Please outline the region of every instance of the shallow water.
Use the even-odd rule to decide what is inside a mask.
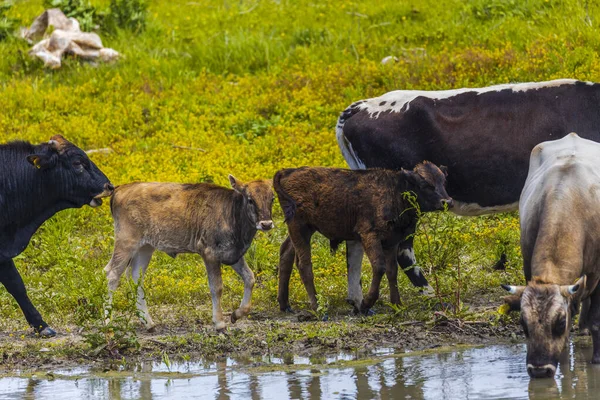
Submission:
[[[109,376],[86,368],[53,371],[51,377],[44,372],[35,377],[8,377],[0,379],[0,399],[161,399],[165,398],[230,399],[399,399],[572,399],[600,398],[600,366],[590,365],[591,345],[586,341],[570,347],[554,379],[530,380],[525,369],[525,345],[503,345],[426,354],[396,354],[390,349],[379,349],[368,358],[357,362],[355,354],[341,354],[335,357],[309,358],[293,356],[278,357],[265,357],[260,361],[269,363],[269,372],[255,368],[256,360],[230,358],[216,362],[197,362],[173,363],[168,367],[163,363],[145,363]],[[311,365],[311,363],[327,364],[331,365]]]

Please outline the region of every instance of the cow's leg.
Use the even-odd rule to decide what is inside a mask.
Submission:
[[[52,337],[56,335],[55,331],[49,327],[47,323],[43,320],[38,310],[34,307],[29,298],[23,281],[19,273],[14,264],[13,259],[0,263],[0,281],[17,302],[30,326],[42,337]]]
[[[314,278],[312,264],[310,242],[313,232],[310,228],[305,225],[296,223],[295,224],[293,219],[288,225],[289,235],[296,253],[298,270],[306,290],[313,310],[316,310],[318,306],[316,295],[316,289],[314,283]]]
[[[353,306],[356,311],[360,311],[360,307],[362,303],[363,297],[361,279],[362,261],[364,252],[362,244],[360,241],[346,241],[346,256],[348,279],[348,293],[347,302]]]
[[[233,324],[239,319],[245,316],[250,312],[252,291],[255,283],[255,279],[254,275],[252,271],[248,266],[244,258],[243,257],[235,264],[231,266],[239,276],[243,279],[244,285],[244,293],[242,301],[239,308],[231,314],[231,320]]]
[[[278,290],[278,302],[281,311],[288,312],[292,312],[292,309],[289,303],[289,283],[293,268],[296,255],[293,244],[289,236],[288,236],[282,244],[280,248],[280,256],[278,270],[279,277]]]
[[[379,291],[381,280],[386,270],[386,256],[382,247],[382,245],[376,235],[370,234],[372,235],[367,235],[362,238],[363,247],[371,264],[373,275],[371,285],[366,297],[364,299],[361,306],[361,312],[366,313],[375,303],[379,297]]]
[[[153,247],[149,245],[146,245],[139,249],[132,259],[131,264],[131,275],[137,287],[137,308],[141,315],[143,321],[147,330],[150,331],[154,330],[155,325],[149,313],[145,298],[145,290],[143,287],[143,282],[146,271],[154,251]]]
[[[398,253],[398,246],[393,246],[395,247],[389,249],[385,249],[386,276],[388,280],[390,292],[390,302],[393,304],[400,304],[400,300],[397,281],[398,271],[397,255]]]
[[[593,343],[593,348],[592,363],[596,364],[600,364],[600,288],[597,287],[593,292],[590,297],[590,306],[588,315],[588,319]]]
[[[218,332],[225,332],[226,328],[225,322],[223,316],[221,304],[221,300],[223,288],[221,269],[221,261],[204,258],[208,279],[209,286],[211,294],[212,303],[213,321]]]
[[[397,260],[400,267],[414,286],[419,288],[428,289],[430,288],[428,281],[424,276],[419,266],[416,265],[416,260],[413,245],[413,238],[410,237],[398,246]]]

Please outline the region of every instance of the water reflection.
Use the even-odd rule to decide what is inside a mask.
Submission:
[[[54,371],[57,379],[49,380],[43,373],[37,378],[0,378],[0,399],[112,399],[116,400],[178,398],[219,399],[390,399],[394,398],[417,399],[474,399],[507,398],[526,399],[575,399],[596,398],[600,390],[600,367],[589,364],[591,345],[585,342],[571,348],[565,353],[555,379],[543,380],[530,380],[526,374],[524,345],[496,346],[420,356],[395,356],[388,351],[381,351],[377,359],[354,366],[323,367],[309,364],[310,360],[290,355],[270,359],[274,362],[272,371],[259,373],[250,368],[252,360],[231,358],[211,362],[175,364],[169,368],[158,363],[145,363],[117,378],[95,376],[92,370]],[[319,362],[353,359],[352,355],[345,354],[335,358],[321,357]],[[306,368],[281,370],[281,364],[291,365],[305,364]]]

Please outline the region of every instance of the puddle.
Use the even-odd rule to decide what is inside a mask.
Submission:
[[[357,356],[352,354],[311,358],[288,355],[283,357],[263,357],[260,366],[267,362],[270,368],[255,368],[257,360],[230,358],[222,361],[172,363],[168,368],[164,363],[150,362],[138,365],[129,370],[106,374],[88,369],[57,370],[50,376],[44,372],[32,377],[8,377],[0,379],[0,399],[162,399],[166,398],[223,399],[381,399],[393,398],[416,399],[575,399],[597,398],[600,391],[600,366],[590,365],[591,344],[585,341],[570,347],[568,356],[553,379],[531,381],[525,370],[525,345],[502,345],[425,354],[398,355],[391,349],[379,349],[372,353],[371,358],[356,363]]]

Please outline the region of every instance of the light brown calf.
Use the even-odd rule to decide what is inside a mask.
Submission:
[[[129,265],[133,279],[138,285],[138,308],[142,313],[147,329],[152,329],[154,324],[148,311],[141,282],[154,251],[158,249],[173,257],[181,253],[197,253],[203,258],[207,271],[213,306],[213,320],[218,331],[225,329],[220,300],[222,292],[221,264],[231,265],[244,281],[244,295],[240,307],[231,314],[232,322],[248,314],[251,304],[251,296],[254,283],[254,276],[243,257],[258,230],[270,230],[273,226],[271,210],[274,197],[271,180],[259,180],[244,184],[230,175],[229,179],[233,190],[212,184],[134,183],[121,186],[116,189],[111,201],[111,209],[114,220],[115,245],[112,257],[105,269],[107,275],[110,298],[118,286],[121,275]]]

